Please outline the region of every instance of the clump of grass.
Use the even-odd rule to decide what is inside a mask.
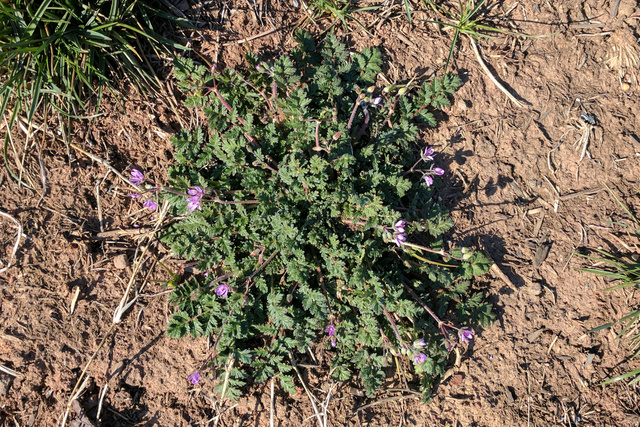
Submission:
[[[354,7],[354,3],[350,0],[310,0],[310,8],[311,19],[315,20],[324,17],[329,17],[334,20],[333,26],[340,21],[349,32],[348,21],[351,20],[355,22],[366,31],[366,27],[353,15],[355,12],[375,10],[379,8],[379,6],[370,6],[358,8]]]
[[[482,22],[487,19],[484,9],[486,0],[474,1],[476,0],[468,0],[464,5],[462,0],[458,0],[458,12],[456,13],[442,6],[435,4],[433,0],[423,0],[425,5],[441,15],[446,20],[424,20],[428,22],[449,27],[454,29],[454,33],[448,56],[445,64],[444,71],[446,72],[461,34],[468,36],[476,57],[484,72],[490,77],[492,81],[513,103],[519,107],[523,107],[522,103],[515,98],[493,75],[484,62],[476,44],[476,40],[480,38],[497,38],[491,33],[527,37],[542,37],[546,36],[533,36],[507,30],[484,24]]]
[[[640,288],[640,262],[637,258],[637,254],[621,255],[616,255],[603,250],[595,249],[602,256],[598,258],[589,256],[586,257],[599,263],[603,263],[607,266],[603,268],[586,268],[578,270],[603,276],[619,283],[604,290],[609,291],[627,288]],[[640,355],[640,333],[638,329],[640,317],[640,308],[636,308],[615,322],[607,323],[593,329],[587,333],[594,333],[601,330],[623,325],[622,329],[617,335],[618,339],[625,337],[630,339],[634,353],[630,358],[633,359]],[[616,222],[612,223],[630,229],[636,236],[640,237],[640,222],[610,189],[611,194],[636,226]],[[608,384],[622,380],[632,378],[630,385],[640,381],[640,368],[639,368],[605,381],[600,385]]]
[[[161,10],[162,3],[152,0],[102,0],[87,2],[76,0],[45,0],[38,2],[27,0],[16,0],[8,3],[0,2],[0,70],[5,76],[0,86],[0,117],[11,108],[10,127],[19,114],[25,114],[29,122],[41,102],[48,103],[54,108],[66,114],[83,114],[86,109],[86,100],[93,95],[97,95],[99,101],[105,87],[112,89],[114,79],[127,79],[143,90],[151,88],[154,84],[151,68],[145,67],[147,61],[142,46],[146,40],[156,46],[183,47],[156,33],[153,18],[158,17],[183,25],[189,25],[186,20],[177,18]]]

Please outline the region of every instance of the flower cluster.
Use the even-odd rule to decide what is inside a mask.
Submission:
[[[393,226],[394,232],[393,237],[395,242],[399,247],[406,242],[407,238],[405,231],[406,221],[405,221],[401,219],[401,220],[396,221]]]
[[[140,171],[139,170],[135,168],[131,170],[131,176],[129,179],[130,182],[135,185],[140,185],[144,182],[145,178],[144,174]]]
[[[433,175],[437,175],[440,176],[444,175],[445,171],[439,167],[435,167],[431,166],[430,169],[423,174],[423,178],[427,186],[431,186],[434,182]],[[436,154],[434,148],[427,146],[421,153],[421,159],[425,161],[425,162],[434,160]]]
[[[442,324],[441,329],[445,338],[443,344],[448,351],[452,351],[458,342],[469,343],[474,337],[474,332],[468,329],[464,328],[459,329],[452,326],[447,324],[447,326],[457,329],[457,338],[454,336],[450,336]]]
[[[334,347],[336,346],[335,329],[336,328],[332,325],[330,325],[325,329],[325,333],[330,337],[331,346]]]
[[[201,200],[203,196],[203,190],[198,186],[196,186],[192,189],[188,190],[188,194],[193,197],[187,198],[188,205],[187,206],[190,212],[194,212],[197,209],[202,210]]]
[[[133,184],[137,186],[141,185],[146,179],[143,173],[139,170],[135,168],[131,170],[130,175],[129,181]],[[150,198],[143,203],[143,207],[152,211],[155,211],[157,208],[157,203]],[[133,193],[128,196],[134,199],[139,199],[141,196],[137,193]]]
[[[428,357],[429,356],[425,355],[422,351],[417,351],[413,356],[413,360],[416,365],[419,365],[427,361]],[[426,345],[424,339],[419,339],[413,342],[413,348],[419,350],[425,347]]]

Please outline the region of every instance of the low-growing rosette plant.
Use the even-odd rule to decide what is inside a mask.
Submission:
[[[182,131],[173,138],[176,164],[170,168],[171,190],[151,188],[170,200],[176,220],[165,230],[161,240],[202,272],[177,282],[171,300],[177,307],[167,328],[170,337],[210,336],[211,355],[184,375],[194,384],[202,378],[215,379],[218,392],[235,399],[246,381],[262,382],[275,377],[287,392],[295,392],[292,364],[310,351],[323,351],[330,356],[332,377],[343,381],[359,376],[371,396],[396,365],[415,370],[426,398],[445,367],[451,347],[474,338],[473,328],[493,319],[489,308],[479,293],[471,293],[469,279],[488,270],[489,262],[482,254],[444,243],[443,234],[452,227],[452,219],[432,195],[439,179],[447,178],[435,150],[419,139],[423,127],[436,125],[432,111],[447,106],[460,80],[452,75],[416,86],[376,87],[382,61],[380,52],[371,48],[352,54],[332,35],[317,46],[308,34],[298,33],[298,48],[268,64],[249,55],[247,71],[207,69],[183,58],[175,62],[175,73],[187,95],[186,106],[202,110],[209,126]]]

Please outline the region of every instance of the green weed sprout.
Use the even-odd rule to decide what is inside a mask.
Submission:
[[[470,278],[489,269],[489,259],[464,247],[445,247],[443,235],[453,224],[446,211],[433,197],[433,189],[446,173],[437,163],[437,152],[419,141],[420,127],[436,125],[432,112],[447,105],[460,80],[451,74],[419,86],[416,92],[374,86],[382,63],[380,52],[371,48],[351,55],[332,34],[318,47],[307,33],[297,33],[298,48],[269,64],[249,55],[249,71],[207,69],[182,58],[174,62],[179,85],[188,95],[184,105],[203,110],[209,129],[182,130],[173,138],[176,164],[169,169],[170,189],[146,181],[143,171],[131,171],[131,181],[148,188],[138,201],[163,196],[171,203],[176,220],[163,232],[162,241],[201,272],[175,282],[171,300],[177,307],[168,326],[169,337],[211,336],[211,353],[188,377],[196,385],[203,376],[216,378],[218,393],[237,399],[246,381],[262,382],[275,378],[287,392],[295,392],[293,366],[311,350],[325,353],[331,361],[331,377],[343,381],[359,375],[369,396],[375,393],[396,364],[417,373],[423,395],[428,396],[445,366],[451,347],[474,338],[472,327],[488,324],[493,317],[481,294],[470,291]]]
[[[353,4],[351,0],[312,0],[310,3],[312,11],[312,19],[317,19],[323,16],[330,16],[342,23],[347,31],[349,30],[348,24],[348,20],[352,20],[358,24],[362,28],[367,31],[365,26],[353,15],[354,12],[376,10],[380,6],[370,6],[359,8],[353,8]]]
[[[604,290],[608,291],[626,288],[640,288],[640,263],[636,258],[627,255],[617,256],[603,250],[596,249],[602,258],[584,256],[594,261],[603,263],[607,265],[608,269],[592,268],[584,268],[578,270],[603,276],[613,281],[619,281],[620,283]],[[640,333],[637,328],[640,317],[640,307],[612,323],[606,323],[587,332],[593,333],[619,325],[624,325],[621,331],[617,334],[617,338],[630,337],[635,353],[630,357],[633,359],[640,355]],[[611,224],[622,226],[631,230],[640,237],[640,222],[612,191],[608,190],[636,226],[615,222]],[[600,384],[603,385],[631,378],[630,384],[640,381],[640,368],[634,370],[607,380]]]
[[[455,50],[460,34],[464,34],[468,36],[477,59],[482,68],[496,86],[518,107],[522,108],[523,104],[512,95],[493,75],[485,63],[477,47],[476,40],[482,37],[487,38],[496,38],[491,33],[497,33],[525,37],[543,37],[547,35],[533,36],[521,33],[506,30],[491,26],[485,25],[481,23],[485,18],[480,12],[486,1],[467,0],[466,4],[463,4],[463,0],[458,0],[459,15],[439,5],[435,4],[433,0],[423,0],[426,6],[431,7],[435,12],[439,13],[449,19],[449,22],[444,21],[424,20],[428,22],[450,27],[454,29],[454,34],[444,69],[445,73]]]

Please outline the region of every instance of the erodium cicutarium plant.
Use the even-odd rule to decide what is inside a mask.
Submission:
[[[443,370],[451,347],[473,339],[473,327],[491,321],[490,309],[480,294],[471,292],[469,279],[488,270],[488,260],[481,254],[443,241],[443,234],[453,226],[448,214],[432,195],[437,183],[448,176],[435,150],[419,138],[422,128],[435,125],[433,111],[449,104],[460,79],[449,75],[418,86],[377,87],[376,82],[382,61],[380,51],[369,49],[351,55],[333,35],[317,46],[308,34],[297,34],[298,48],[268,64],[249,55],[247,71],[207,69],[188,60],[176,60],[175,72],[182,89],[188,94],[185,106],[203,111],[208,126],[181,131],[173,138],[176,164],[169,170],[171,189],[153,189],[171,202],[176,220],[166,229],[161,239],[201,272],[171,284],[175,288],[170,300],[177,306],[167,329],[171,337],[210,336],[210,353],[200,366],[185,367],[185,385],[189,372],[217,382],[217,391],[235,399],[247,381],[262,382],[275,377],[287,392],[295,392],[292,362],[307,359],[309,351],[326,353],[332,377],[344,381],[359,378],[370,396],[397,365],[417,373],[426,398]]]

